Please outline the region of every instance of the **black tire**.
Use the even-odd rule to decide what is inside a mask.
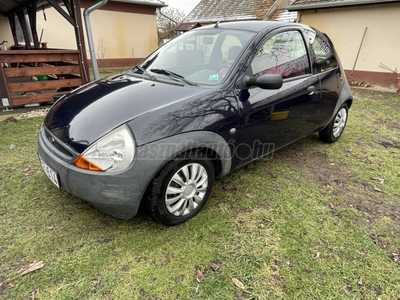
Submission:
[[[154,179],[147,192],[147,200],[145,204],[148,212],[154,220],[162,223],[165,225],[172,226],[180,224],[194,217],[203,207],[206,203],[211,193],[215,178],[213,163],[207,157],[204,153],[200,152],[187,153],[175,158],[166,165]],[[182,191],[173,194],[174,189]],[[181,179],[181,185],[175,179]]]
[[[345,102],[339,109],[336,113],[334,118],[332,120],[323,130],[319,131],[319,137],[321,141],[328,143],[333,143],[337,141],[340,137],[344,131],[345,127],[347,123],[348,115],[348,106]]]

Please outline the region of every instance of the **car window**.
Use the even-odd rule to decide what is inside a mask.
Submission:
[[[141,63],[141,67],[146,70],[152,75],[156,77],[172,77],[166,74],[165,70],[171,71],[191,82],[197,84],[216,85],[220,84],[237,59],[247,44],[255,34],[254,32],[216,28],[210,29],[201,29],[188,32],[167,43],[154,52]],[[175,75],[174,80],[177,80]]]
[[[318,73],[323,72],[327,70],[335,68],[338,66],[337,61],[335,57],[333,49],[329,45],[324,39],[314,32],[309,30],[305,30],[310,38],[310,43],[314,52]]]
[[[229,34],[225,37],[221,47],[222,55],[222,59],[221,63],[229,62],[235,60],[242,48],[242,45],[240,41],[236,36]]]
[[[307,74],[310,74],[310,66],[306,48],[301,33],[297,31],[288,31],[277,34],[265,42],[258,50],[256,55],[251,64],[252,72],[254,76],[259,76],[265,74],[274,74],[281,75],[284,79]]]
[[[194,66],[198,66],[209,63],[212,51],[216,38],[215,36],[207,35],[202,36],[195,36],[189,39],[184,40],[169,47],[167,49],[159,59],[159,64],[164,68],[175,68],[180,66],[189,67]]]

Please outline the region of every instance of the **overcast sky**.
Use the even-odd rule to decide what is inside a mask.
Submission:
[[[201,1],[199,0],[162,0],[171,7],[179,9],[185,11],[186,15],[187,14]]]

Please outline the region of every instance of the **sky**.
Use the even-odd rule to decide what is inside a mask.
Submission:
[[[162,0],[171,7],[176,8],[182,10],[187,14],[201,1],[199,0]]]

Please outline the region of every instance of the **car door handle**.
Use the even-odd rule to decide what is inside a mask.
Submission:
[[[307,94],[310,95],[314,95],[316,90],[314,86],[311,86],[307,88]]]

